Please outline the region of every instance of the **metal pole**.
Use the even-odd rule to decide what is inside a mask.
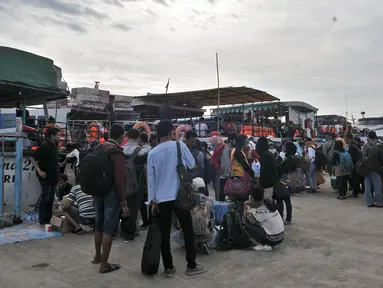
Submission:
[[[218,53],[216,53],[216,63],[217,81],[217,134],[219,137],[220,133],[220,129],[219,131],[220,125],[220,110],[219,112],[220,105],[220,85],[219,68]]]
[[[58,114],[57,106],[57,102],[56,100],[55,107],[55,118],[57,121],[57,112]]]
[[[245,123],[244,122],[244,115],[245,117],[244,112],[245,114],[244,109],[244,103],[242,103],[242,133],[244,134],[245,129],[244,128]]]

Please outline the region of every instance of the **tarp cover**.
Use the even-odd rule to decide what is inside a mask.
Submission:
[[[58,89],[58,83],[57,74],[54,68],[53,61],[50,59],[27,52],[7,47],[0,46],[0,81],[3,81],[22,84],[39,88],[50,89]]]

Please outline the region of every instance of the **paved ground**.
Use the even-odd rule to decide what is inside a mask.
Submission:
[[[12,288],[47,287],[51,288],[78,287],[130,287],[165,287],[169,288],[182,287],[218,287],[222,288],[233,287],[271,287],[276,288],[299,287],[353,287],[364,288],[383,287],[383,209],[367,209],[362,199],[336,200],[328,188],[315,195],[304,194],[293,198],[294,214],[293,219],[294,225],[287,228],[287,238],[282,246],[270,253],[266,252],[244,251],[213,252],[211,256],[199,256],[198,261],[208,264],[210,270],[206,274],[191,278],[184,275],[185,265],[183,249],[173,244],[175,262],[178,272],[174,278],[166,279],[161,275],[148,278],[141,275],[140,264],[144,235],[134,243],[126,244],[120,239],[116,240],[112,249],[111,261],[124,265],[120,271],[107,275],[99,275],[94,265],[90,264],[93,254],[92,235],[68,235],[58,238],[4,246],[0,246],[0,287]],[[42,267],[33,267],[43,263]]]

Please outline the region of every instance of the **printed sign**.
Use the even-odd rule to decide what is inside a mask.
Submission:
[[[21,206],[21,210],[25,211],[29,209],[30,205],[35,205],[41,193],[41,189],[32,161],[28,158],[24,156],[22,166],[22,185]],[[15,171],[16,167],[15,158],[5,157],[4,166],[4,202],[6,206],[4,208],[7,213],[12,211],[13,208],[15,180]]]
[[[14,160],[10,160],[12,161],[5,161],[4,166],[4,183],[14,183],[15,181],[15,174],[16,164]],[[23,172],[23,176],[28,172],[35,171],[35,169],[30,159],[24,159],[23,162],[23,166],[22,168]],[[4,159],[7,160],[7,158]]]

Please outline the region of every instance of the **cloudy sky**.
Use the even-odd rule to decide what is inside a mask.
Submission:
[[[358,118],[362,110],[371,116],[382,115],[383,98],[381,94],[383,83],[380,78],[383,73],[383,32],[383,0],[169,0],[0,0],[0,44],[25,50],[51,58],[63,69],[64,77],[70,87],[93,86],[93,80],[101,81],[101,88],[107,89],[116,94],[141,95],[147,92],[164,93],[167,79],[171,78],[169,92],[209,88],[216,88],[215,52],[219,52],[221,86],[247,86],[267,91],[282,100],[303,100],[319,108],[319,114],[335,113],[345,115],[346,108]]]

